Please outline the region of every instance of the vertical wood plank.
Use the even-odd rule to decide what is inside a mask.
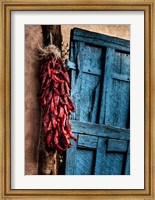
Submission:
[[[77,53],[76,58],[77,63],[76,68],[76,79],[75,83],[74,88],[72,88],[71,96],[74,104],[75,106],[76,111],[74,117],[74,119],[79,120],[80,116],[80,107],[81,91],[82,80],[83,66],[82,61],[84,60],[83,57],[84,57],[83,50],[85,46],[85,43],[81,42],[76,44],[76,49]]]
[[[100,175],[104,174],[105,169],[104,171],[104,169],[106,161],[106,143],[107,139],[105,138],[99,138],[98,141],[98,143],[96,155],[96,161],[95,166],[94,175]]]
[[[94,123],[98,123],[99,119],[98,121],[99,116],[100,104],[99,105],[100,101],[99,102],[100,98],[100,93],[101,83],[99,82],[98,81],[97,85],[96,85],[94,90],[92,94],[92,109],[90,118],[90,122]]]
[[[121,74],[124,74],[129,76],[130,78],[130,55],[129,53],[127,54],[122,54],[122,61]],[[127,110],[128,108],[127,113],[128,111],[127,115],[128,117],[126,123],[126,128],[129,129],[130,129],[130,82],[128,88],[129,86],[129,99],[128,106]]]
[[[127,156],[125,170],[125,175],[130,175],[130,143],[129,141],[128,147]]]
[[[113,104],[111,106],[113,110],[111,111],[111,115],[113,115],[113,119],[111,119],[111,123],[112,125],[124,128],[127,128],[128,114],[129,110],[130,96],[130,82],[127,82],[113,79],[113,90],[114,94],[113,99]]]
[[[106,63],[105,65],[106,69],[105,78],[106,79],[105,88],[106,94],[105,99],[105,103],[106,101],[104,108],[105,106],[105,124],[112,125],[113,125],[113,120],[117,117],[115,116],[116,111],[114,110],[117,103],[115,100],[115,91],[113,89],[114,86],[116,90],[117,89],[114,84],[113,82],[112,75],[115,71],[118,72],[121,70],[119,68],[120,58],[115,52],[115,49],[107,49]]]
[[[95,172],[94,174],[97,175],[121,175],[122,173],[123,162],[124,156],[122,153],[118,152],[112,153],[114,152],[108,153],[106,152],[107,146],[107,139],[105,138],[99,138],[98,140],[98,144],[96,157]]]
[[[66,155],[66,163],[65,174],[68,175],[74,175],[75,171],[74,172],[76,165],[76,159],[77,147],[77,143],[74,141],[72,141],[72,146],[73,144],[72,148],[68,149],[67,148]],[[74,134],[76,138],[78,134],[76,133],[74,133]]]
[[[99,96],[99,88],[96,90],[100,80],[100,78],[99,76],[95,76],[90,74],[83,73],[82,76],[81,96],[81,102],[79,106],[80,106],[80,114],[79,119],[80,121],[91,122],[92,114],[96,115],[95,117],[94,115],[94,121],[96,122],[98,108],[99,105],[97,103],[98,99],[94,96],[95,92],[98,98]],[[96,98],[96,103],[95,101]],[[98,95],[97,93],[98,91]],[[97,106],[95,107],[93,106]],[[94,108],[94,110],[92,109]],[[94,113],[92,112],[94,111]]]
[[[75,171],[74,175],[93,175],[93,167],[94,169],[93,163],[95,154],[94,150],[90,149],[85,149],[79,148],[77,151],[76,156],[76,160]]]
[[[72,93],[74,86],[75,88],[76,75],[76,71],[72,69],[70,69],[70,73],[71,83],[71,96],[72,98]],[[74,50],[75,52],[74,47],[74,42],[72,41],[70,41],[70,53],[69,57],[70,55],[70,59],[73,63],[75,61],[74,54]],[[75,119],[75,114],[73,111],[71,114],[71,119]],[[73,101],[74,104],[74,99],[72,99]]]
[[[122,53],[121,56],[122,57],[121,60],[121,74],[130,76],[130,54],[128,53],[129,54],[125,53]]]
[[[115,49],[111,48],[107,48],[106,55],[105,67],[104,80],[102,83],[103,85],[102,90],[102,94],[101,105],[100,112],[99,123],[104,124],[102,123],[109,124],[109,121],[108,116],[111,108],[108,105],[111,100],[111,97],[110,88],[112,88],[112,84],[111,73],[113,70],[115,66]]]
[[[80,97],[81,97],[80,109],[80,113],[79,120],[82,121],[90,122],[92,121],[97,122],[99,106],[99,93],[101,77],[103,69],[102,66],[102,48],[96,47],[89,45],[85,45],[83,52],[83,57],[81,57],[81,63],[83,66],[82,80],[80,81],[82,82],[81,89],[80,93],[81,93]],[[96,70],[98,72],[95,74]]]
[[[124,175],[122,174],[123,162],[124,158],[124,154],[120,153],[108,153],[107,156],[106,165],[107,167],[105,172],[103,173],[107,175],[109,174],[110,175]]]
[[[129,60],[130,62],[130,55],[119,52],[116,52],[114,49],[113,52],[110,48],[110,52],[114,55],[110,55],[109,50],[108,48],[107,50],[106,62],[105,69],[105,78],[103,92],[103,102],[106,102],[102,104],[101,103],[101,108],[103,107],[103,111],[101,110],[100,121],[102,123],[104,123],[104,118],[105,120],[105,124],[116,126],[124,128],[127,128],[128,115],[129,111],[130,95],[130,82],[124,80],[123,74],[124,75],[129,75],[129,71],[130,65]],[[113,78],[113,74],[118,74],[119,79],[115,78]],[[102,116],[104,116],[104,109],[105,111],[105,118]],[[122,81],[120,78],[122,74]]]
[[[74,42],[72,41],[70,41],[70,46],[69,57],[70,61],[74,62]]]

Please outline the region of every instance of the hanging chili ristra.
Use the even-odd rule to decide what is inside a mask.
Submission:
[[[46,147],[57,150],[60,153],[71,147],[71,139],[77,141],[76,137],[73,134],[71,130],[71,125],[69,121],[70,113],[75,111],[74,105],[71,99],[70,94],[70,80],[68,72],[68,69],[65,64],[61,57],[57,57],[54,53],[49,54],[42,60],[42,64],[40,70],[41,87],[40,96],[42,104],[43,114],[42,121],[43,119],[43,127],[45,139]]]

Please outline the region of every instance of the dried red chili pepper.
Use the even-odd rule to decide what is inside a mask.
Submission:
[[[61,70],[60,72],[63,77],[67,82],[68,83],[70,83],[70,79],[68,73],[64,72]]]
[[[51,61],[49,61],[47,66],[48,70],[48,74],[50,78],[51,76],[51,71],[50,67]]]
[[[55,145],[58,149],[59,150],[63,151],[67,149],[61,147],[59,143],[59,133],[57,129],[56,128],[54,139],[54,143]]]
[[[52,98],[50,106],[51,108],[51,113],[54,113],[55,111],[54,103],[53,98]]]
[[[52,122],[50,121],[47,129],[48,131],[52,129]]]
[[[47,99],[47,104],[51,101],[52,97],[52,91],[51,91],[48,96]]]
[[[63,107],[59,105],[59,113],[58,117],[61,118],[64,116],[64,108]]]
[[[61,80],[57,75],[53,74],[52,74],[51,78],[55,81],[60,83],[64,83],[64,80]]]
[[[58,123],[57,122],[56,118],[53,116],[52,119],[52,124],[54,129],[56,129]]]
[[[64,83],[66,93],[69,95],[70,93],[70,89],[67,82]]]
[[[76,141],[77,141],[77,138],[72,134],[74,133],[70,132],[70,138]]]
[[[58,106],[60,97],[59,95],[55,93],[53,97],[53,101],[56,108]]]
[[[55,82],[54,80],[53,86],[54,88],[58,88],[59,86],[59,82]]]
[[[61,83],[60,86],[60,93],[61,95],[65,95],[66,94],[64,86],[65,83]]]
[[[69,111],[66,105],[64,105],[64,110],[67,116],[68,114],[69,116]]]
[[[66,117],[67,119],[66,114],[64,114],[61,120],[62,126],[65,127],[66,119]]]

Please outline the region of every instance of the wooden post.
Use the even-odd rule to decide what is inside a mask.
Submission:
[[[40,136],[39,153],[38,174],[41,175],[57,175],[58,173],[58,164],[57,151],[52,151],[48,152],[45,148],[44,139],[44,135],[42,127],[42,114],[41,112],[40,123],[41,124],[40,131]],[[55,26],[47,25],[42,25],[43,40],[43,44],[46,46],[53,44],[59,48],[60,50],[61,48],[62,39],[61,30],[61,26],[59,25],[53,25]]]

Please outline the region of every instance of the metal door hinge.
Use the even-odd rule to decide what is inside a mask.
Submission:
[[[66,66],[70,69],[72,69],[76,70],[76,64],[75,63],[70,61],[71,60],[66,60],[65,62]]]

